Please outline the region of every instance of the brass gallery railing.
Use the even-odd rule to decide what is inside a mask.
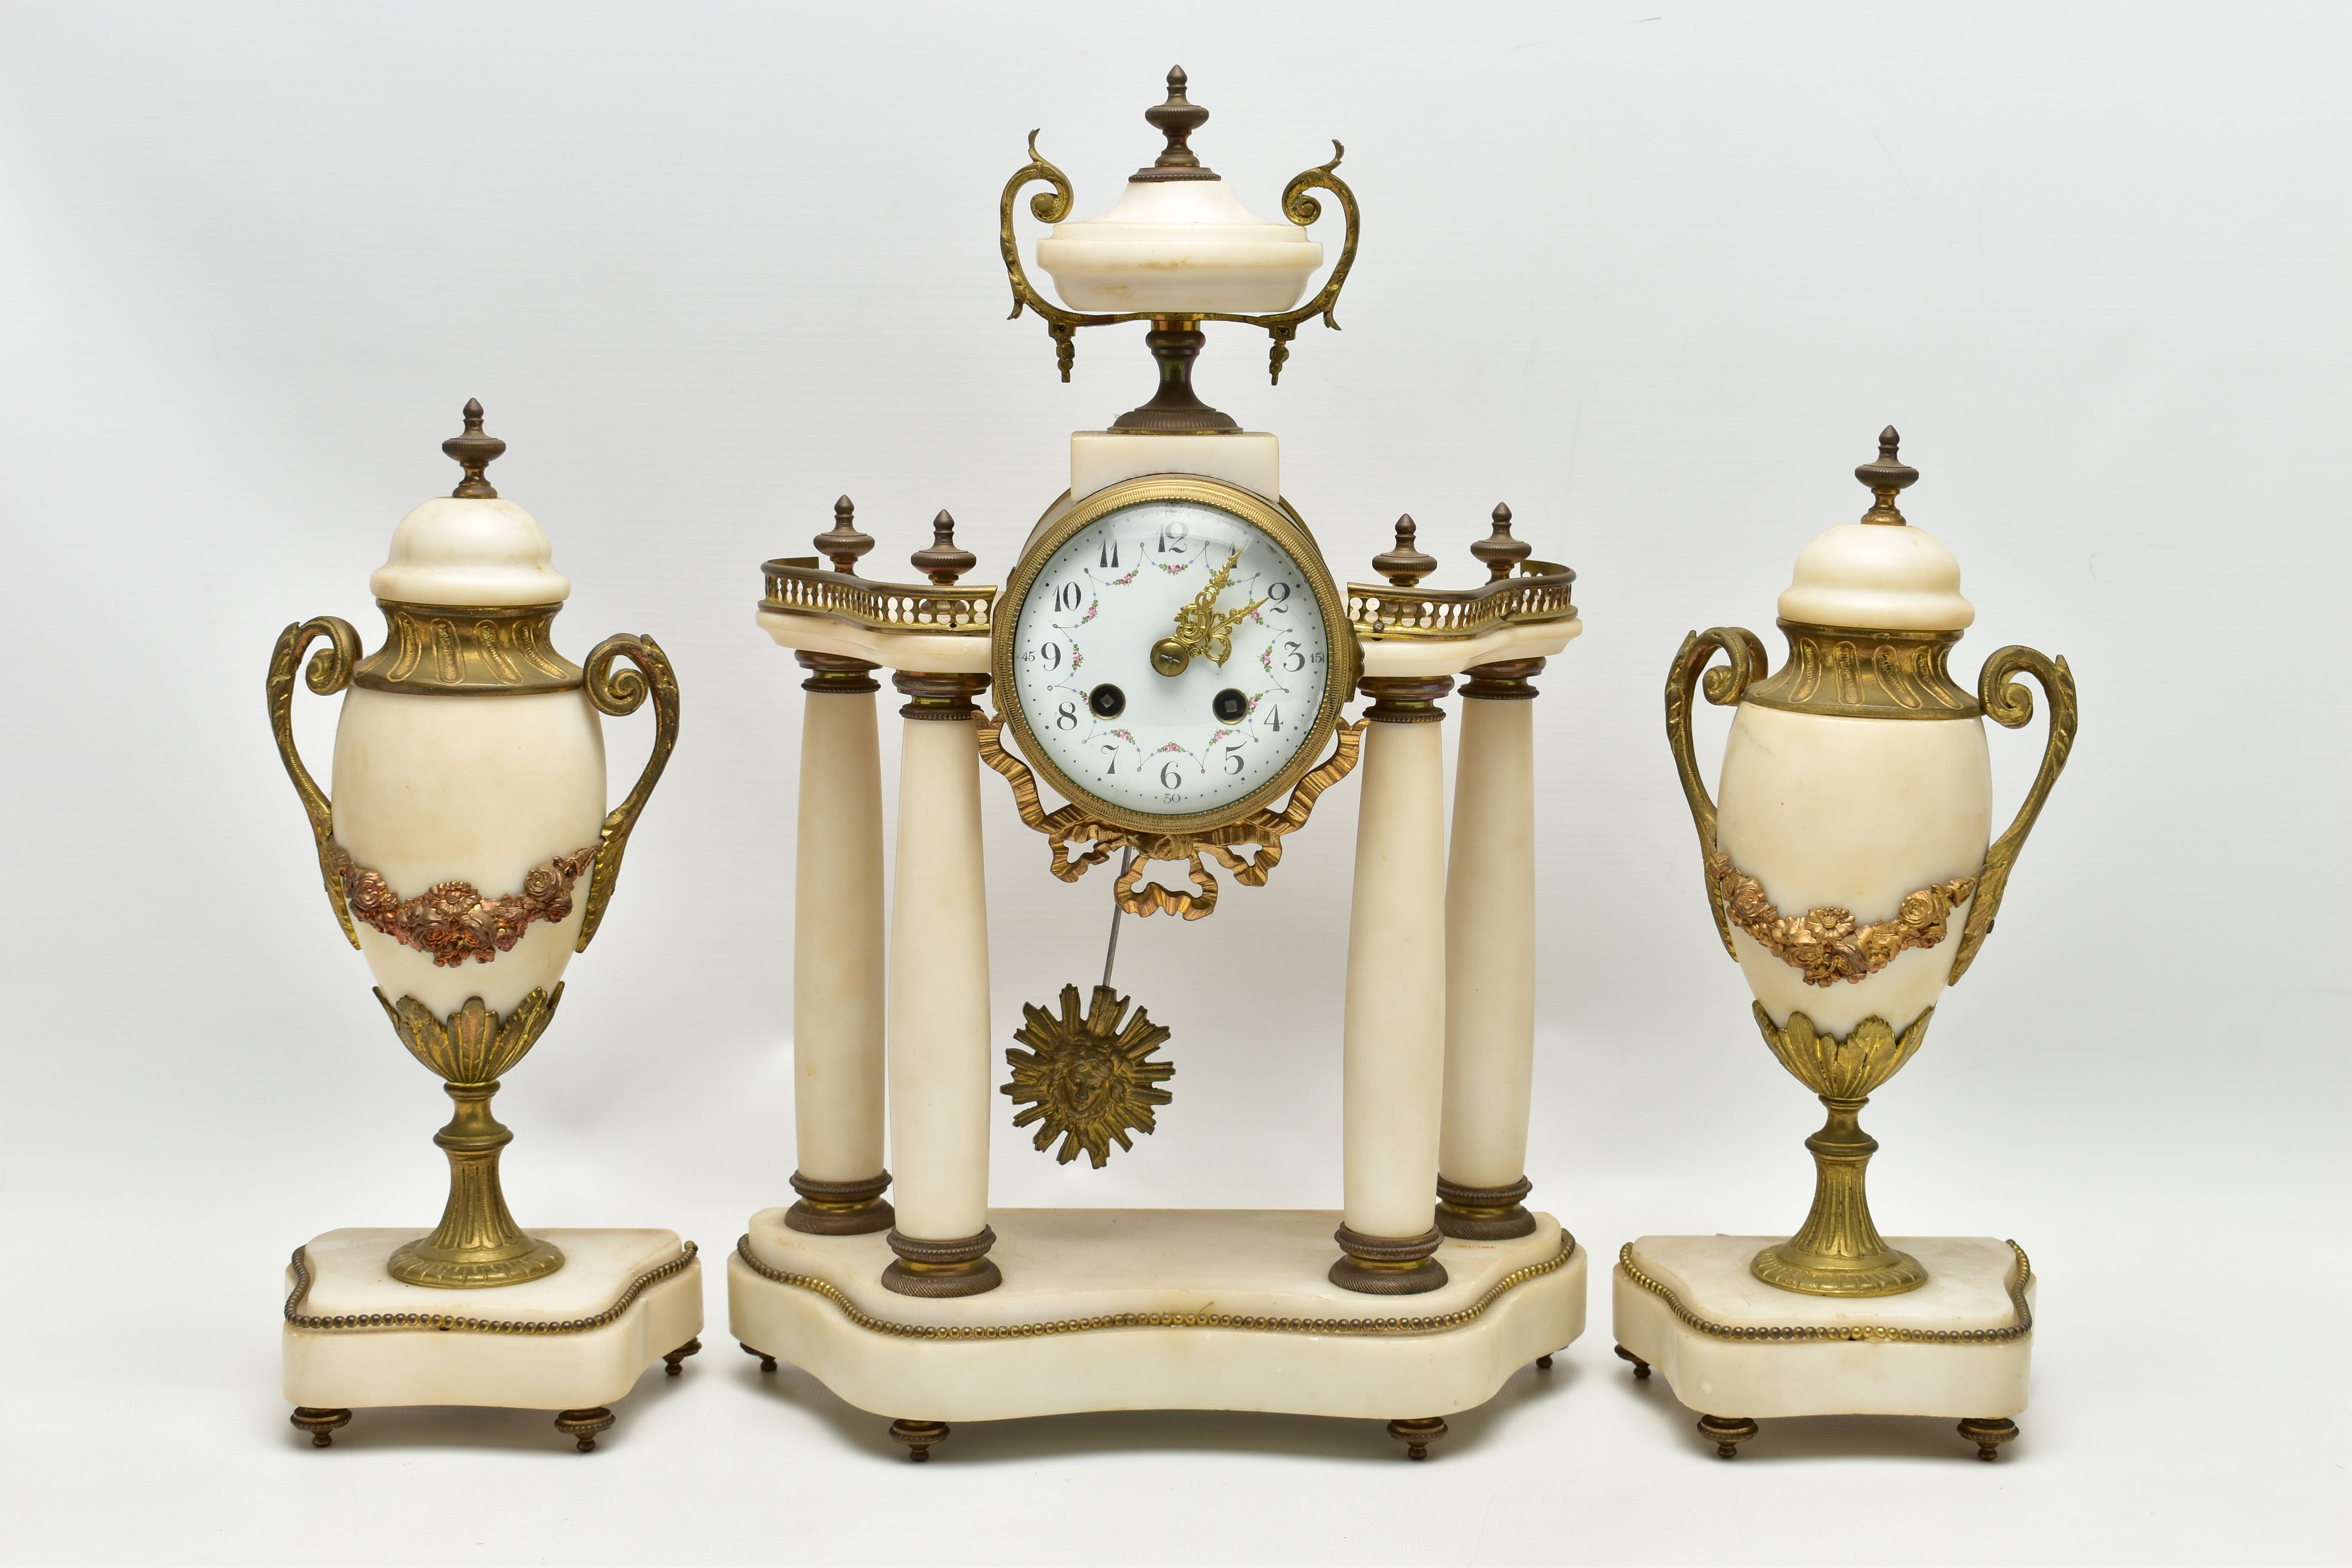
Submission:
[[[782,612],[834,618],[883,631],[988,637],[998,587],[992,585],[890,584],[822,568],[817,557],[773,559],[762,564],[765,584],[762,607]]]
[[[1358,636],[1370,640],[1398,639],[1448,640],[1471,638],[1507,624],[1525,625],[1575,618],[1572,591],[1576,573],[1563,565],[1529,560],[1521,563],[1517,574],[1469,589],[1451,590],[1350,583],[1347,589],[1348,614]]]

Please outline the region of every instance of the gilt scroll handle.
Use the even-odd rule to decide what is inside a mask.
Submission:
[[[310,658],[304,679],[312,693],[327,697],[346,689],[361,652],[359,634],[348,622],[335,616],[322,616],[288,626],[281,634],[273,651],[267,681],[267,697],[271,728],[284,765],[311,825],[325,889],[343,932],[355,949],[359,944],[342,884],[332,860],[332,805],[301,761],[292,731],[291,703],[297,668],[311,641],[324,636],[331,644]]]
[[[2021,728],[2032,721],[2035,707],[2032,692],[2011,678],[2020,673],[2030,674],[2042,687],[2051,708],[2045,749],[2038,772],[2013,822],[1989,847],[1979,885],[1948,977],[1953,984],[1961,979],[1993,927],[2010,874],[2070,753],[2077,728],[2078,711],[2075,683],[2064,658],[2051,658],[2025,646],[2011,645],[1989,656],[1979,676],[1979,697],[1986,716],[2008,730]]]
[[[617,717],[632,714],[651,696],[656,709],[656,735],[650,754],[636,784],[620,805],[608,812],[602,826],[585,910],[575,950],[584,952],[594,936],[610,900],[631,834],[674,749],[678,727],[679,694],[674,670],[665,653],[652,637],[620,633],[599,643],[584,663],[585,690],[591,701],[603,713]],[[615,669],[615,660],[625,658],[637,668]]]
[[[1736,706],[1748,686],[1766,678],[1769,661],[1760,639],[1746,628],[1719,626],[1688,634],[1671,664],[1664,692],[1666,728],[1680,779],[1694,821],[1702,853],[1702,870],[1709,908],[1726,952],[1737,959],[1720,892],[1707,865],[1716,849],[1717,811],[1696,762],[1691,727],[1691,702],[1705,670],[1704,690],[1708,701],[1718,706]],[[1725,668],[1708,671],[1706,668],[1718,650],[1729,661]]]

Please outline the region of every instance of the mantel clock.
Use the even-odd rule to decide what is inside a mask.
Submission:
[[[1150,397],[1102,428],[1072,435],[1070,489],[1046,507],[1000,587],[965,582],[979,564],[942,510],[907,584],[860,574],[874,543],[845,496],[812,556],[769,561],[758,623],[804,668],[793,994],[798,1201],[755,1215],[729,1267],[732,1330],[765,1368],[787,1359],[878,1415],[920,1460],[955,1422],[1101,1409],[1216,1408],[1384,1418],[1412,1458],[1519,1366],[1549,1360],[1582,1331],[1585,1256],[1559,1222],[1523,1203],[1533,1029],[1533,678],[1581,631],[1567,567],[1533,560],[1502,505],[1471,551],[1486,580],[1440,590],[1408,516],[1368,583],[1341,583],[1279,482],[1278,442],[1202,402],[1192,382],[1209,321],[1265,331],[1277,383],[1303,324],[1333,316],[1356,256],[1360,213],[1334,157],[1289,181],[1275,223],[1255,216],[1190,144],[1207,118],[1178,69],[1147,118],[1165,144],[1104,214],[1075,220],[1073,184],[1036,147],[1000,195],[1000,238],[1014,314],[1040,317],[1066,382],[1081,329],[1141,323],[1157,377]],[[1112,984],[1120,917],[1210,918],[1226,884],[1264,889],[1323,794],[1351,780],[1361,790],[1345,998],[1342,1204],[1336,1211],[990,1209],[988,1147],[1003,1096],[1039,1150],[1100,1167],[1171,1102],[1170,1030]],[[1101,868],[1117,910],[1100,981],[1028,1005],[1009,1046],[992,1039],[981,828],[990,771],[1066,883]],[[904,701],[894,896],[885,915],[877,697],[883,669]],[[1450,849],[1441,743],[1457,679],[1464,701]],[[1023,194],[1049,231],[1033,251],[1059,300],[1033,284],[1014,218]],[[1310,296],[1325,197],[1344,220],[1339,255]]]

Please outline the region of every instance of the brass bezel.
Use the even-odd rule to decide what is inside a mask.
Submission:
[[[1328,747],[1361,673],[1361,652],[1341,593],[1311,532],[1293,509],[1228,483],[1202,476],[1167,474],[1121,480],[1073,503],[1058,498],[1034,531],[1000,595],[992,630],[992,663],[999,709],[1011,727],[1022,755],[1061,796],[1108,824],[1153,834],[1179,834],[1240,823],[1287,792],[1310,771]],[[1047,560],[1075,535],[1115,510],[1153,501],[1192,502],[1224,510],[1257,529],[1297,563],[1311,586],[1324,619],[1332,666],[1313,727],[1289,763],[1248,795],[1213,810],[1180,816],[1149,814],[1114,805],[1070,779],[1037,745],[1014,680],[1014,638],[1027,595]]]

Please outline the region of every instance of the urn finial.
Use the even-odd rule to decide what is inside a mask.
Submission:
[[[1435,559],[1415,548],[1416,524],[1409,514],[1402,514],[1395,524],[1395,549],[1375,555],[1371,563],[1373,570],[1400,588],[1412,588],[1425,576],[1435,570],[1438,563]]]
[[[1907,521],[1895,503],[1898,492],[1918,480],[1918,470],[1898,460],[1899,432],[1891,425],[1884,428],[1879,437],[1879,453],[1876,461],[1859,466],[1854,471],[1858,480],[1872,489],[1876,502],[1859,521],[1863,523],[1904,526]]]
[[[835,525],[832,529],[814,537],[814,543],[816,550],[830,560],[835,570],[845,575],[855,575],[856,562],[875,546],[875,540],[854,527],[854,502],[844,494],[834,504]]]
[[[1209,110],[1190,102],[1186,97],[1187,75],[1180,66],[1171,68],[1166,79],[1169,95],[1165,101],[1145,111],[1147,121],[1165,135],[1167,144],[1152,165],[1139,170],[1130,177],[1130,183],[1180,180],[1216,180],[1221,177],[1202,164],[1188,145],[1189,136],[1209,120]]]
[[[1474,557],[1489,567],[1491,583],[1507,578],[1518,563],[1531,554],[1530,545],[1511,536],[1512,511],[1506,503],[1497,503],[1491,515],[1493,531],[1488,538],[1473,543],[1470,549]]]
[[[957,546],[954,540],[955,522],[949,511],[941,510],[933,520],[934,540],[930,547],[913,552],[909,563],[918,570],[925,573],[935,586],[953,586],[961,575],[977,566],[977,557],[971,552]]]
[[[506,450],[506,442],[483,433],[484,410],[478,401],[469,398],[463,409],[464,432],[441,443],[444,453],[462,466],[464,479],[450,494],[457,499],[497,499],[498,493],[484,477],[484,468]]]

